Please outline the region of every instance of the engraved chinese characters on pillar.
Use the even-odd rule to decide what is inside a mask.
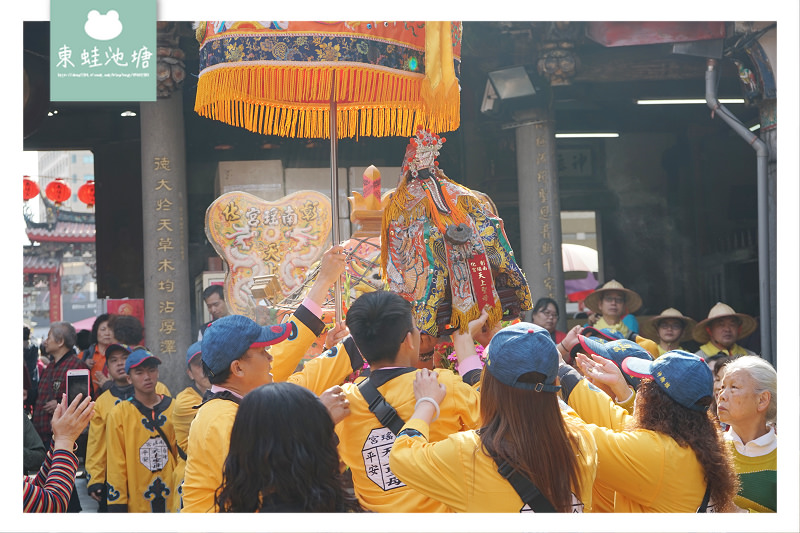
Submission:
[[[406,486],[392,472],[389,466],[389,455],[395,440],[395,436],[390,429],[384,427],[375,429],[370,432],[362,448],[362,456],[364,460],[365,470],[369,479],[385,491],[391,490],[399,487]]]
[[[267,201],[247,193],[235,191],[221,195],[206,210],[206,234],[209,241],[228,267],[224,286],[225,300],[231,313],[244,315],[256,320],[256,303],[250,290],[254,277],[275,274],[280,288],[279,302],[302,285],[308,271],[329,245],[330,237],[331,211],[330,198],[316,191],[299,191],[275,201]]]
[[[554,281],[551,275],[554,249],[551,228],[553,214],[551,192],[548,186],[549,179],[547,169],[549,168],[547,154],[548,143],[543,131],[538,131],[535,139],[536,153],[536,165],[540,167],[536,174],[538,186],[538,191],[540,231],[540,243],[539,252],[542,270],[547,274],[543,280],[544,293],[551,298],[555,296],[554,287]]]
[[[172,296],[176,283],[175,277],[176,267],[175,263],[173,238],[179,225],[182,227],[182,222],[172,208],[177,202],[171,176],[172,169],[169,157],[158,155],[153,157],[153,171],[156,177],[153,189],[152,205],[156,219],[156,239],[154,239],[156,250],[156,260],[159,329],[158,327],[158,350],[161,355],[174,355],[177,351],[176,336],[180,333],[175,320],[176,305]]]

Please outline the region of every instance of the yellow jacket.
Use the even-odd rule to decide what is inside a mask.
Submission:
[[[229,450],[230,434],[238,407],[237,403],[224,399],[214,399],[202,404],[189,430],[187,458],[184,474],[182,512],[216,512],[215,491],[221,485],[223,466]],[[339,384],[349,375],[363,366],[363,361],[350,336],[343,342],[306,363],[300,372],[292,373],[302,357],[321,331],[315,333],[299,319],[296,312],[291,320],[296,321],[298,334],[294,339],[282,342],[270,349],[273,359],[272,373],[274,382],[289,381],[305,387],[318,395],[333,386]]]
[[[388,428],[383,427],[371,411],[356,385],[349,383],[342,386],[350,404],[350,415],[337,424],[336,429],[339,439],[339,451],[341,460],[351,469],[355,493],[364,508],[377,512],[443,512],[449,510],[445,504],[405,485],[393,473],[389,466],[389,454],[395,437]],[[448,392],[440,407],[441,411],[439,418],[430,426],[431,441],[445,440],[451,433],[477,428],[479,424],[479,393],[450,370],[436,369],[440,383],[444,384]],[[410,368],[374,370],[370,378],[389,404],[395,408],[399,417],[406,421],[410,419],[416,403],[412,385],[416,369]]]
[[[640,429],[628,430],[632,417],[626,410],[618,406],[603,392],[581,379],[569,394],[568,403],[586,423],[586,427],[592,434],[597,445],[598,461],[595,495],[598,487],[615,491],[614,513],[631,512],[695,513],[701,504],[706,490],[706,483],[703,469],[691,447],[681,447],[672,437],[653,431]]]
[[[423,420],[412,419],[406,425],[392,448],[390,459],[392,471],[410,487],[422,494],[443,503],[450,510],[457,512],[530,512],[530,508],[521,499],[511,484],[498,473],[495,461],[483,452],[479,435],[474,430],[457,432],[438,442],[427,442],[431,429]],[[575,422],[565,418],[569,431],[575,432],[579,436],[581,489],[578,495],[573,494],[573,512],[590,512],[592,508],[592,486],[597,468],[597,450],[590,433]]]
[[[202,395],[192,386],[188,386],[175,397],[175,406],[173,412],[173,423],[178,443],[186,453],[188,445],[188,438],[190,426],[197,413],[198,409],[193,409],[202,403]]]
[[[734,356],[751,355],[755,355],[755,353],[737,344],[733,344],[727,352],[718,348],[710,341],[707,343],[702,345],[698,351],[695,354],[705,359],[718,354],[722,354],[730,357]]]
[[[112,384],[111,388],[100,394],[95,403],[95,413],[90,422],[87,443],[85,462],[87,477],[87,489],[90,493],[99,488],[105,489],[106,471],[106,421],[108,414],[115,405],[131,396],[133,392],[132,385],[121,387]],[[156,385],[156,393],[167,396],[171,395],[169,389],[159,381]],[[103,497],[105,497],[105,490],[103,490]]]
[[[149,513],[154,512],[177,512],[179,508],[178,485],[174,476],[177,456],[175,445],[176,441],[171,419],[173,404],[172,398],[164,396],[160,403],[151,410],[147,416],[133,403],[133,399],[122,401],[110,411],[106,425],[107,461],[107,495],[109,512]],[[169,441],[165,442],[156,429],[150,426],[157,423]]]
[[[224,399],[212,399],[202,405],[191,425],[188,441],[187,461],[184,470],[184,479],[182,488],[183,506],[181,512],[215,512],[214,494],[222,481],[222,470],[229,448],[231,431],[238,408],[238,403]]]
[[[188,438],[190,426],[196,415],[198,410],[193,407],[202,404],[202,397],[193,386],[189,386],[179,393],[175,398],[172,418],[178,446],[186,453],[188,448]],[[179,455],[177,461],[175,476],[178,481],[178,486],[182,486],[186,464],[186,460]],[[180,491],[182,493],[182,487]]]

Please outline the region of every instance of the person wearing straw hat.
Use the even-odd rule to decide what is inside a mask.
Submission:
[[[642,332],[645,337],[653,340],[657,343],[658,353],[658,357],[669,351],[676,350],[685,350],[680,343],[691,339],[693,330],[696,325],[696,321],[689,317],[685,316],[675,308],[668,308],[663,311],[657,316],[653,317],[642,325]]]
[[[611,280],[600,287],[586,297],[584,305],[594,313],[601,316],[592,326],[599,330],[605,328],[621,333],[626,338],[630,338],[631,333],[638,333],[638,323],[632,314],[642,306],[642,300],[638,293],[626,288],[616,280]]]
[[[710,310],[707,318],[701,321],[694,327],[693,334],[694,340],[701,344],[700,349],[695,354],[706,359],[719,353],[732,357],[742,355],[755,355],[755,353],[737,344],[737,341],[750,335],[757,327],[756,320],[748,315],[736,312],[726,304],[718,302]]]

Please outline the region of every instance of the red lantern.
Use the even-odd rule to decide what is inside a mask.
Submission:
[[[63,178],[57,178],[48,184],[45,191],[47,198],[54,202],[56,206],[58,206],[70,198],[71,194],[71,190],[67,184],[63,180]]]
[[[80,201],[84,203],[90,208],[94,206],[95,202],[95,186],[93,180],[89,180],[79,188],[78,193],[78,197]]]
[[[40,191],[38,185],[32,180],[28,176],[24,176],[23,181],[23,198],[25,202],[35,197],[39,194]]]

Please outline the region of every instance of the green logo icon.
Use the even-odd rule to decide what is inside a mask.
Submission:
[[[155,101],[157,57],[156,32],[156,0],[51,0],[50,45],[51,49],[50,76],[52,101]]]

